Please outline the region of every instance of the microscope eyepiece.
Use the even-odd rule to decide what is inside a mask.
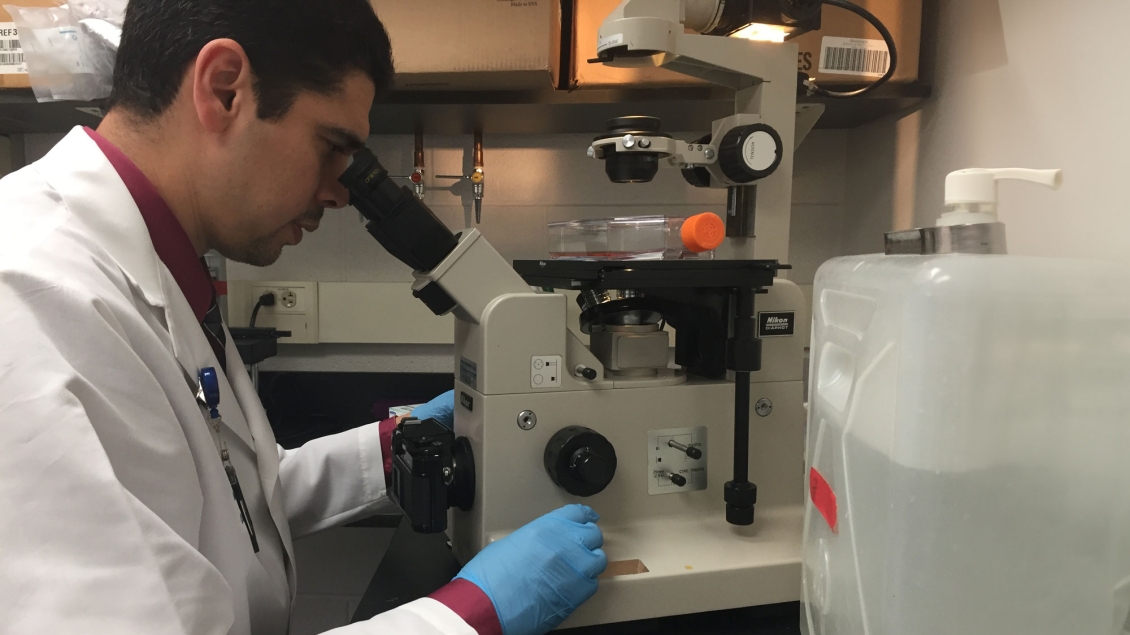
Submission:
[[[458,244],[456,236],[419,200],[409,188],[395,184],[371,150],[364,148],[354,154],[352,163],[338,180],[349,190],[351,204],[370,221],[365,228],[394,256],[416,271],[430,271],[452,252]]]

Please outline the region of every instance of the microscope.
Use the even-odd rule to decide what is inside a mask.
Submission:
[[[362,149],[341,179],[375,239],[415,271],[414,295],[437,314],[455,314],[456,429],[449,431],[433,421],[405,420],[396,431],[390,493],[418,532],[448,532],[455,557],[464,563],[492,542],[563,504],[584,503],[599,512],[610,564],[596,595],[563,625],[570,627],[797,601],[801,590],[801,541],[804,505],[804,352],[811,327],[799,287],[783,279],[798,111],[795,45],[719,37],[755,19],[752,3],[687,0],[628,0],[615,10],[600,30],[599,63],[618,65],[655,64],[734,88],[736,114],[714,123],[709,135],[693,142],[675,140],[653,118],[614,119],[588,150],[614,182],[648,182],[665,160],[696,186],[729,189],[726,241],[716,252],[719,259],[663,260],[551,259],[508,263],[476,229],[452,234],[407,188],[394,185],[374,155]],[[778,259],[753,259],[755,215],[765,220],[758,245]],[[789,18],[798,28],[812,24],[812,11]],[[814,124],[812,108],[800,113]]]

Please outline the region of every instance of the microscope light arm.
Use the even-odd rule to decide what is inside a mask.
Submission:
[[[625,153],[634,152],[654,154],[666,159],[672,167],[681,168],[710,165],[717,161],[717,147],[709,143],[692,143],[661,136],[651,137],[627,134],[622,137],[597,140],[593,142],[588,152],[590,158],[604,159],[611,152]]]
[[[615,67],[662,67],[738,90],[780,78],[787,84],[783,89],[796,92],[795,53],[790,46],[771,42],[754,42],[746,39],[684,33],[685,29],[706,30],[710,25],[703,17],[711,14],[710,5],[718,5],[717,0],[624,0],[601,25],[598,34],[597,61]],[[780,77],[781,60],[787,61],[788,77]]]

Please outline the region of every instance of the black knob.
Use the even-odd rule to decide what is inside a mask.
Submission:
[[[679,487],[685,486],[687,482],[686,478],[678,474],[673,473],[669,473],[668,476],[669,480],[674,484]]]
[[[681,171],[684,178],[691,186],[702,188],[709,188],[711,184],[711,176],[709,170],[703,167],[694,167],[692,168],[685,168]],[[709,134],[691,143],[696,144],[710,144],[712,136]]]
[[[692,460],[697,460],[701,459],[703,455],[701,449],[694,447],[690,447],[670,439],[668,446],[683,452]]]
[[[611,466],[608,460],[588,447],[584,447],[573,454],[571,465],[571,469],[584,483],[594,485],[609,481],[612,475],[610,471]]]
[[[765,124],[753,124],[734,128],[725,134],[719,144],[719,166],[726,177],[736,183],[745,184],[768,177],[776,171],[783,160],[784,148],[783,142],[776,130]]]
[[[687,183],[695,187],[702,188],[709,188],[711,183],[711,177],[710,172],[705,168],[699,166],[694,168],[685,168],[681,170],[682,175]]]
[[[592,381],[596,379],[598,375],[597,371],[595,369],[584,366],[578,366],[576,369],[576,373],[583,378],[587,380]]]
[[[575,496],[588,497],[603,491],[614,478],[617,462],[616,453],[610,442],[600,434],[588,428],[577,426],[571,426],[558,431],[547,444],[543,458],[546,469],[553,482]]]

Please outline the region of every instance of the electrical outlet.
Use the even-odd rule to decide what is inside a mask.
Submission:
[[[262,327],[274,327],[280,330],[290,331],[292,336],[278,340],[283,344],[319,343],[319,334],[317,282],[264,282],[256,281],[248,284],[249,294],[248,312],[252,309],[263,294],[268,292],[274,294],[276,301],[274,305],[260,307],[255,326]]]

